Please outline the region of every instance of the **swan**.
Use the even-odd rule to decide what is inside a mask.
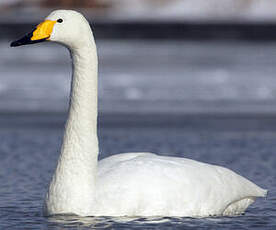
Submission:
[[[60,214],[73,214],[81,216],[177,216],[200,217],[230,215],[237,215],[242,213],[259,197],[265,197],[268,192],[245,178],[226,168],[183,158],[163,156],[147,152],[117,154],[98,161],[99,153],[97,131],[97,80],[98,68],[96,47],[92,31],[87,21],[83,15],[75,11],[69,10],[55,10],[31,32],[20,39],[11,43],[12,47],[48,41],[60,43],[69,49],[71,56],[73,68],[69,110],[60,155],[44,201],[43,212],[45,216]]]

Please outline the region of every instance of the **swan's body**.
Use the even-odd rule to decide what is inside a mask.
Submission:
[[[45,199],[44,210],[45,215],[62,214],[71,213],[83,216],[197,216],[222,215],[234,215],[242,213],[258,197],[266,196],[266,191],[251,182],[228,169],[183,158],[159,156],[151,153],[128,153],[111,156],[98,162],[97,115],[97,57],[96,48],[92,32],[89,25],[83,16],[73,11],[58,10],[50,14],[47,18],[47,23],[40,25],[33,36],[27,35],[32,40],[29,44],[47,39],[61,43],[69,48],[73,62],[73,72],[70,107],[60,157]],[[12,44],[14,47],[26,43],[26,37]],[[62,23],[58,24],[58,19],[62,19]]]
[[[93,215],[107,215],[111,216],[118,215],[122,216],[129,215],[138,216],[136,215],[145,216],[155,215],[162,216],[197,216],[220,215],[233,215],[241,213],[254,201],[257,196],[264,196],[264,191],[246,179],[227,169],[222,167],[207,164],[188,159],[182,158],[160,156],[149,153],[129,153],[111,156],[99,162],[96,187],[96,209]]]

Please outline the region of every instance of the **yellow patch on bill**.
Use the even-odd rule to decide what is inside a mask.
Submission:
[[[33,36],[31,38],[32,41],[44,39],[46,39],[50,38],[51,34],[53,30],[54,24],[55,26],[56,21],[49,20],[45,20],[45,21],[41,23],[38,25],[33,33]]]

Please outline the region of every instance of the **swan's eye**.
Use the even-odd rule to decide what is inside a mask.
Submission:
[[[58,23],[62,23],[63,22],[63,18],[62,20],[61,18],[57,20]]]

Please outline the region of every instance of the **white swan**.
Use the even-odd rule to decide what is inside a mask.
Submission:
[[[203,217],[211,215],[235,215],[244,212],[249,205],[254,202],[256,198],[266,196],[267,191],[263,189],[241,176],[226,168],[183,158],[160,156],[150,153],[125,153],[112,156],[98,162],[97,113],[97,58],[96,47],[91,29],[87,21],[81,14],[74,11],[58,10],[51,13],[35,30],[19,40],[12,43],[11,46],[16,46],[40,42],[47,40],[57,42],[66,46],[70,51],[73,62],[73,74],[69,115],[66,125],[60,156],[45,199],[44,208],[44,215],[63,214],[74,214],[82,216],[194,216]]]

